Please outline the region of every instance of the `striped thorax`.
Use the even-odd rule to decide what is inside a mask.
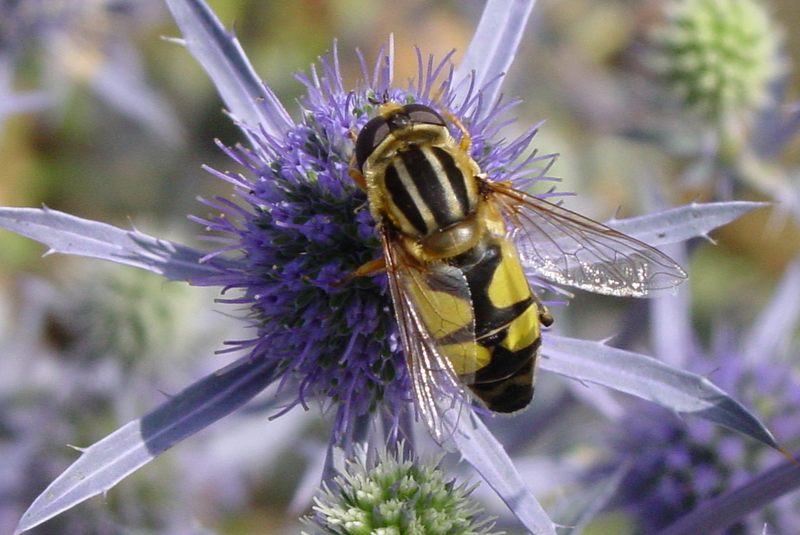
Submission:
[[[476,163],[460,148],[449,132],[442,117],[429,107],[419,104],[400,105],[389,102],[381,107],[381,112],[362,129],[356,144],[356,155],[358,166],[364,176],[372,212],[377,221],[388,220],[397,231],[409,240],[415,254],[422,261],[451,257],[469,250],[480,238],[476,217],[479,203],[478,178],[480,171]]]

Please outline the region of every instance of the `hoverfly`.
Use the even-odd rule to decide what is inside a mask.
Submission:
[[[649,296],[678,285],[687,275],[672,259],[642,242],[564,208],[512,188],[510,183],[490,180],[470,156],[471,139],[465,127],[455,118],[445,114],[462,135],[457,143],[442,115],[427,105],[385,102],[359,132],[355,142],[353,178],[367,192],[369,207],[377,225],[382,244],[383,257],[361,266],[353,275],[361,276],[385,269],[419,415],[439,443],[446,438],[442,400],[449,396],[452,404],[476,398],[492,411],[511,414],[528,406],[532,398],[536,363],[541,343],[541,328],[551,326],[553,317],[535,295],[525,275],[526,269],[554,282],[615,296]]]

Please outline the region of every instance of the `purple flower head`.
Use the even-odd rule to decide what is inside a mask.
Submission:
[[[361,81],[354,88],[344,87],[336,50],[299,79],[306,89],[296,122],[254,71],[239,44],[201,0],[167,0],[182,33],[182,42],[210,75],[246,140],[246,145],[222,148],[244,172],[210,171],[234,187],[234,198],[219,197],[202,201],[220,215],[194,219],[216,234],[210,238],[223,245],[212,254],[134,230],[125,230],[47,209],[0,208],[1,227],[46,243],[53,251],[105,259],[154,272],[171,280],[223,288],[224,301],[239,308],[249,324],[251,335],[228,344],[241,358],[181,390],[139,419],[133,420],[91,446],[33,502],[17,526],[23,532],[108,489],[168,449],[244,405],[273,384],[290,400],[286,409],[318,400],[336,413],[323,479],[327,480],[360,445],[397,444],[399,437],[409,437],[409,448],[414,449],[412,396],[384,273],[350,278],[352,272],[382,254],[365,195],[350,176],[354,138],[384,100],[423,104],[464,125],[471,138],[471,155],[480,169],[496,182],[510,181],[520,190],[546,179],[554,157],[529,150],[536,126],[511,141],[502,138],[503,114],[511,106],[499,98],[500,81],[511,65],[533,4],[531,0],[489,0],[461,64],[452,67],[449,55],[437,60],[418,52],[418,76],[406,85],[393,83],[393,42],[370,68],[360,55]],[[708,381],[643,356],[592,342],[544,333],[540,369],[612,388],[655,401],[676,411],[721,421],[773,447],[774,439],[753,415]],[[532,533],[555,535],[555,527],[496,438],[466,403],[440,417],[449,425],[448,445],[456,448]],[[550,279],[620,296],[620,286],[606,285],[601,266],[615,268],[621,245],[614,231],[570,215],[571,230],[588,224],[606,247],[596,259],[584,253],[592,247],[551,222],[534,246],[546,251],[525,267],[527,274],[549,273]],[[758,206],[754,203],[721,203],[713,205],[692,205],[641,217],[608,222],[617,230],[656,246],[700,236]],[[623,265],[618,281],[635,272],[629,290],[640,289],[647,271]],[[676,279],[683,280],[681,268],[663,267]],[[559,271],[552,258],[562,258],[568,266]],[[568,214],[552,204],[540,210]],[[454,139],[461,139],[461,129],[450,125]],[[627,367],[631,374],[617,374],[619,367]]]
[[[424,104],[455,116],[467,127],[473,140],[472,157],[497,180],[512,180],[524,187],[544,178],[553,157],[525,156],[536,129],[508,142],[497,135],[504,123],[498,118],[510,105],[496,103],[490,107],[483,99],[483,88],[469,86],[462,100],[452,90],[454,68],[450,61],[452,53],[437,61],[417,50],[418,76],[404,88],[393,87],[392,43],[387,50],[380,53],[372,70],[359,53],[362,82],[352,90],[344,88],[336,49],[307,74],[297,76],[308,92],[301,100],[301,121],[277,137],[251,128],[256,150],[240,147],[223,149],[246,171],[246,176],[212,171],[220,178],[234,184],[240,202],[235,204],[221,197],[205,203],[222,213],[217,218],[196,220],[228,237],[224,251],[237,250],[242,259],[222,276],[214,275],[206,284],[223,284],[227,290],[241,290],[241,295],[226,300],[246,307],[255,332],[254,338],[233,344],[274,361],[284,379],[297,385],[293,405],[322,397],[325,405],[338,404],[344,409],[338,412],[334,429],[344,434],[354,418],[385,408],[391,414],[394,428],[410,397],[411,389],[393,315],[385,274],[354,278],[348,276],[360,266],[382,255],[365,194],[350,177],[354,136],[374,114],[380,101]]]
[[[618,490],[617,503],[634,515],[644,533],[654,533],[671,525],[689,512],[711,499],[743,485],[781,462],[782,458],[758,443],[702,420],[690,419],[683,420],[654,405],[637,404],[628,414],[611,441],[615,457],[607,468],[612,470],[621,465],[631,466]],[[723,324],[716,326],[710,348],[706,351],[697,350],[695,342],[673,338],[668,342],[682,347],[693,371],[708,378],[749,405],[756,407],[765,422],[780,440],[795,441],[800,437],[800,405],[797,398],[800,375],[792,364],[794,359],[790,351],[800,308],[793,301],[800,283],[800,271],[796,264],[789,272],[771,304],[751,331],[738,338],[735,330]],[[795,493],[773,501],[766,507],[737,521],[720,533],[733,535],[761,533],[766,523],[774,533],[793,533],[800,520],[800,500]],[[673,305],[673,319],[679,313]],[[791,442],[783,446],[797,446]]]

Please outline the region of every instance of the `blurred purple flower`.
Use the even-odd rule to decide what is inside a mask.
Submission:
[[[122,423],[161,396],[152,386],[151,374],[155,372],[163,379],[177,363],[163,356],[169,351],[154,320],[157,316],[173,328],[185,314],[192,314],[194,336],[202,336],[209,323],[196,315],[192,301],[198,290],[175,286],[162,295],[163,279],[135,270],[95,269],[90,277],[73,277],[68,288],[60,290],[40,280],[26,280],[20,285],[21,305],[7,327],[2,324],[3,356],[0,384],[0,472],[0,533],[11,533],[30,501],[76,457],[73,445],[89,443],[110,426]],[[191,526],[197,522],[192,507],[196,500],[187,499],[192,488],[189,477],[172,477],[174,467],[145,474],[119,495],[61,515],[40,532],[67,535],[112,535],[136,528],[171,535],[201,535],[209,532]],[[141,349],[136,360],[123,358],[132,349]],[[152,300],[130,299],[138,293],[151,296]],[[123,304],[116,292],[121,289],[128,297]],[[110,327],[105,332],[99,325]],[[104,291],[107,299],[99,299]]]
[[[607,473],[625,465],[630,467],[619,488],[616,502],[636,518],[643,533],[654,533],[664,529],[713,498],[747,484],[783,460],[778,455],[757,443],[701,420],[682,420],[654,405],[636,404],[622,421],[621,431],[615,432],[611,441],[614,458],[601,472]],[[796,297],[800,291],[800,263],[796,262],[789,270],[773,299],[751,329],[743,334],[721,320],[713,332],[710,348],[703,352],[690,331],[657,330],[654,346],[668,349],[671,354],[681,353],[695,373],[707,375],[724,389],[759,409],[759,413],[779,438],[796,447],[800,434],[800,376],[794,366],[800,310]],[[793,534],[800,523],[800,495],[784,495],[744,518],[729,515],[711,522],[727,535],[760,534],[766,523],[772,533]],[[658,318],[680,318],[689,311],[679,301],[663,302],[655,306],[663,309]],[[740,505],[736,514],[744,514],[745,508]],[[788,490],[775,489],[778,497]]]

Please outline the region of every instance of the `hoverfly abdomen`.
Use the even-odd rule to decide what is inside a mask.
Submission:
[[[476,343],[489,351],[489,357],[486,365],[474,372],[466,384],[491,410],[504,413],[514,412],[525,408],[532,398],[535,363],[541,343],[540,328],[540,306],[533,294],[519,262],[516,250],[511,242],[503,238],[488,236],[482,244],[469,253],[456,259],[466,277],[470,290],[474,313]]]

